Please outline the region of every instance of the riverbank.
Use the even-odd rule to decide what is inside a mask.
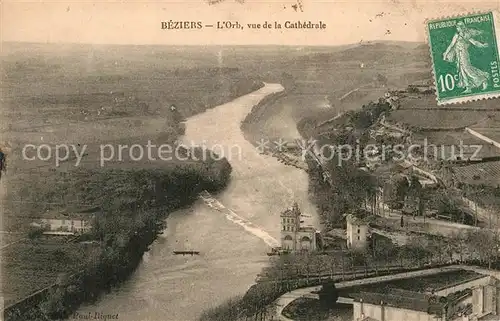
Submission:
[[[96,218],[91,232],[84,236],[86,241],[93,241],[98,244],[94,249],[92,258],[85,258],[85,267],[77,273],[59,278],[57,283],[36,296],[5,309],[5,320],[16,320],[59,319],[68,317],[84,302],[93,302],[103,293],[127,279],[139,263],[151,244],[164,229],[164,220],[168,214],[180,208],[193,204],[200,192],[204,190],[215,192],[224,188],[230,180],[231,167],[226,159],[214,162],[201,162],[197,164],[178,164],[172,168],[161,168],[138,170],[104,169],[99,171],[80,170],[64,182],[53,182],[60,191],[65,191],[67,196],[73,196],[102,210]],[[41,196],[49,201],[53,201],[50,190]]]
[[[190,207],[175,212],[169,215],[166,228],[145,254],[142,262],[129,280],[94,303],[85,305],[77,311],[82,315],[99,311],[107,314],[120,313],[120,321],[153,320],[163,321],[168,313],[170,320],[197,320],[204,311],[232,297],[245,293],[254,282],[256,277],[269,262],[268,252],[272,241],[278,240],[280,234],[279,213],[295,200],[304,211],[314,216],[314,207],[309,202],[307,191],[307,174],[303,171],[282,164],[272,157],[259,154],[253,145],[244,138],[240,128],[241,121],[245,118],[253,106],[268,95],[284,89],[278,84],[267,84],[257,91],[189,118],[186,122],[186,134],[182,139],[186,144],[201,143],[206,147],[226,156],[232,167],[231,178],[227,187],[217,193],[211,193],[216,202],[208,204],[201,200]],[[194,249],[201,252],[199,256],[178,256],[171,252],[181,249]]]
[[[259,139],[270,139],[270,137],[265,137],[267,136],[262,129],[263,122],[267,120],[269,111],[268,109],[273,105],[277,103],[286,97],[288,93],[287,88],[285,90],[275,93],[269,95],[263,99],[258,103],[252,107],[250,111],[241,123],[241,129],[245,138],[250,142],[255,145]]]
[[[106,169],[99,171],[82,170],[63,182],[55,183],[62,190],[73,196],[102,210],[93,225],[92,231],[85,236],[86,241],[93,241],[98,244],[94,249],[92,258],[86,261],[85,267],[77,273],[60,278],[57,283],[32,297],[7,308],[4,312],[6,321],[15,320],[59,319],[68,317],[84,302],[93,302],[103,293],[127,279],[141,261],[144,253],[148,251],[151,244],[164,229],[164,220],[168,214],[180,208],[193,204],[200,192],[204,190],[215,192],[224,188],[229,181],[232,166],[224,159],[216,162],[201,162],[197,164],[179,164],[172,168],[161,168],[141,170],[128,170]],[[53,196],[48,190],[42,197],[50,201]],[[83,191],[80,186],[86,187]]]

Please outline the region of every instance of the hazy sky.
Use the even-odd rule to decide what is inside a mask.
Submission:
[[[275,44],[298,45],[334,45],[359,42],[361,40],[392,40],[425,41],[424,19],[470,12],[480,10],[498,9],[500,1],[474,1],[390,0],[352,1],[340,0],[320,1],[302,0],[303,11],[295,10],[290,6],[298,1],[271,1],[245,0],[243,4],[232,0],[223,0],[217,4],[209,5],[206,0],[146,1],[123,2],[103,0],[96,2],[82,0],[73,2],[51,1],[29,2],[3,0],[0,31],[3,41],[102,43],[101,44]],[[200,21],[204,24],[214,24],[218,21],[238,21],[245,26],[245,30],[161,30],[161,21],[178,20]],[[303,20],[322,21],[327,25],[326,30],[295,30],[291,29],[253,30],[246,28],[246,23],[283,22]]]

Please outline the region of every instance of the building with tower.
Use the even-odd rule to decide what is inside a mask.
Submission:
[[[292,207],[282,212],[280,216],[281,222],[281,246],[283,250],[296,252],[307,251],[315,251],[317,247],[316,232],[315,228],[301,226],[302,220],[301,221],[302,214],[296,202]]]
[[[367,248],[368,244],[369,228],[368,220],[352,214],[350,214],[346,217],[347,229],[346,227],[347,239],[347,247],[354,249],[363,249]]]

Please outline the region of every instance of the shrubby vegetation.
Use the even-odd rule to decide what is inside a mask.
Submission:
[[[372,242],[366,251],[349,250],[344,252],[338,251],[326,254],[298,255],[291,254],[278,257],[270,262],[270,266],[266,269],[267,279],[253,285],[244,296],[236,297],[213,309],[207,311],[201,316],[200,321],[225,321],[262,320],[274,314],[276,308],[273,304],[281,295],[294,289],[310,286],[322,285],[322,289],[319,293],[320,297],[320,307],[330,306],[339,292],[335,286],[335,282],[344,277],[349,278],[363,278],[369,273],[380,275],[395,273],[395,269],[401,272],[460,263],[475,265],[492,268],[498,268],[500,264],[498,253],[498,234],[483,230],[479,230],[455,235],[448,238],[433,236],[412,236],[405,245],[399,246],[381,237]],[[335,279],[331,278],[326,280],[317,278],[318,273],[325,275],[335,275]]]
[[[34,320],[59,319],[67,317],[83,302],[95,300],[102,291],[110,290],[114,286],[126,279],[139,263],[143,254],[156,237],[164,228],[164,218],[169,212],[191,203],[202,190],[214,191],[224,187],[229,180],[231,168],[226,159],[218,161],[186,165],[182,164],[165,169],[117,170],[110,169],[88,170],[79,169],[59,183],[56,189],[59,193],[65,193],[65,198],[73,198],[87,204],[91,204],[100,209],[87,239],[97,240],[98,244],[91,257],[87,257],[85,266],[80,272],[64,276],[45,296],[41,303],[33,307],[20,310],[7,316],[6,320]],[[49,200],[57,196],[50,190],[36,190],[39,196]]]
[[[500,186],[495,187],[481,184],[477,185],[462,184],[458,187],[464,191],[464,196],[475,202],[480,206],[494,210],[500,209]]]

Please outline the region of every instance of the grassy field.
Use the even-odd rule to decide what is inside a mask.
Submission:
[[[64,274],[71,274],[80,271],[86,263],[94,257],[97,253],[98,249],[92,246],[75,243],[65,243],[63,239],[41,239],[36,241],[24,240],[11,246],[2,249],[2,270],[4,274],[2,278],[2,291],[5,302],[5,307],[37,291],[55,283]],[[8,272],[8,278],[4,275]]]
[[[488,111],[499,111],[500,107],[496,104],[494,100],[483,100],[470,102],[466,102],[461,104],[453,104],[441,106],[438,106],[434,95],[419,95],[419,99],[409,98],[405,98],[401,100],[401,109],[439,109],[446,110],[454,112],[460,112],[460,110],[465,110],[469,109]]]
[[[2,86],[2,108],[0,115],[4,120],[0,129],[3,139],[9,142],[13,150],[19,152],[23,144],[62,143],[85,144],[108,140],[149,138],[155,139],[161,136],[163,140],[172,141],[181,133],[177,125],[182,119],[255,90],[262,85],[261,80],[243,70],[235,63],[218,63],[216,49],[140,46],[45,45],[7,43],[3,45],[1,66]],[[171,105],[176,107],[176,114],[170,110]]]
[[[387,118],[388,121],[405,125],[416,128],[425,128],[434,129],[439,128],[446,129],[463,128],[476,123],[486,118],[492,113],[496,115],[499,112],[480,112],[472,110],[466,111],[468,110],[455,111],[443,110],[405,109],[393,111]]]
[[[0,131],[0,147],[7,147],[8,159],[8,172],[1,178],[8,186],[2,223],[2,231],[16,231],[22,234],[2,234],[2,244],[12,244],[2,249],[2,292],[7,305],[57,281],[60,275],[73,273],[79,270],[93,254],[91,248],[49,240],[31,241],[25,239],[27,226],[37,217],[43,216],[46,211],[82,206],[81,201],[61,196],[68,193],[60,189],[64,180],[74,180],[74,159],[56,168],[53,157],[47,161],[30,161],[21,159],[21,148],[26,144],[48,144],[52,147],[56,144],[87,145],[87,154],[80,167],[99,168],[99,144],[140,144],[145,146],[149,139],[154,143],[171,143],[184,132],[179,123],[185,118],[253,91],[263,86],[261,79],[239,68],[239,63],[246,58],[230,59],[227,63],[219,60],[219,49],[142,46],[58,45],[2,43],[0,75],[2,79],[2,101]],[[152,162],[146,161],[132,161],[125,155],[124,160],[107,163],[107,168],[143,169],[148,168],[172,169],[180,165],[178,160]],[[37,199],[36,194],[43,190],[49,191],[50,198]],[[182,165],[195,167],[200,165],[183,161]],[[228,58],[235,55],[228,52]]]
[[[147,142],[172,144],[184,130],[178,123],[185,118],[255,90],[262,85],[261,78],[240,68],[239,64],[252,55],[226,50],[222,62],[219,57],[220,48],[190,47],[83,45],[29,44],[6,43],[2,46],[0,74],[2,79],[2,101],[0,131],[0,147],[6,147],[9,159],[7,174],[10,188],[15,190],[30,185],[31,176],[50,176],[50,171],[65,171],[75,164],[74,159],[56,169],[53,157],[47,161],[26,160],[21,157],[21,151],[25,144],[48,144],[52,147],[56,144],[87,145],[88,156],[84,157],[85,166],[99,166],[99,144],[125,144],[129,146],[136,143],[145,146]],[[132,168],[139,168],[149,165],[142,162],[130,162],[125,159],[123,163]],[[18,214],[15,205],[5,209],[12,215]],[[170,164],[163,162],[159,166],[175,166],[176,160]],[[172,112],[171,105],[176,106],[176,112]],[[7,219],[3,225],[11,224]]]
[[[303,52],[293,59],[284,59],[280,66],[281,70],[294,79],[294,88],[289,88],[286,96],[269,105],[261,117],[246,128],[247,135],[256,141],[263,137],[272,139],[279,137],[286,139],[297,138],[299,134],[296,129],[296,124],[305,117],[319,123],[335,116],[340,112],[357,109],[366,104],[381,97],[390,89],[398,89],[416,81],[427,79],[431,77],[428,53],[428,49],[424,45],[399,43],[376,43],[359,45],[337,50],[310,52]]]

